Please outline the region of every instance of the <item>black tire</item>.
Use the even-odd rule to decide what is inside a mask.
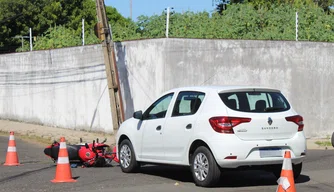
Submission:
[[[331,143],[334,148],[334,132],[333,133],[332,132]]]
[[[298,163],[300,164],[293,164],[293,168],[294,178],[295,180],[298,179],[299,175],[300,176],[302,169],[302,163]]]
[[[201,146],[196,149],[191,158],[191,170],[194,181],[197,186],[206,187],[211,187],[217,184],[220,178],[221,173],[220,169],[215,160],[212,154],[208,148],[203,146]],[[205,178],[200,179],[198,175],[197,171],[195,171],[195,167],[197,167],[198,163],[197,163],[199,159],[196,157],[198,157],[201,156],[204,158],[204,162],[208,165],[207,174]]]
[[[302,169],[302,163],[298,163],[300,164],[293,164],[292,167],[294,176],[294,180],[298,179],[299,175],[300,176]],[[274,167],[273,165],[272,172],[275,175],[276,179],[279,179],[281,174],[282,169],[282,165],[275,165]]]
[[[139,164],[136,160],[135,153],[133,149],[133,147],[131,143],[128,139],[126,139],[122,141],[119,146],[119,158],[121,170],[126,173],[132,173],[137,172],[139,168]],[[121,154],[122,149],[123,150],[125,150],[125,153]]]
[[[277,180],[278,178],[279,180],[281,173],[282,169],[282,165],[273,165],[270,170],[271,170],[271,171]]]

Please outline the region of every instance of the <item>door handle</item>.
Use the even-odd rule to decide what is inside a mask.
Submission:
[[[161,125],[159,125],[156,129],[157,131],[161,130]]]
[[[186,129],[191,129],[192,128],[192,124],[188,124],[186,127]]]

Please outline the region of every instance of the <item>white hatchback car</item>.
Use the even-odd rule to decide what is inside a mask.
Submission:
[[[164,164],[190,166],[191,171],[196,185],[206,187],[216,184],[220,177],[221,172],[226,168],[259,168],[272,172],[278,178],[281,172],[284,152],[288,150],[291,152],[291,158],[293,165],[293,171],[296,179],[300,174],[302,169],[302,162],[306,155],[306,140],[303,130],[304,126],[302,116],[298,115],[280,91],[276,89],[244,86],[201,86],[199,87],[186,87],[173,89],[165,93],[143,112],[137,110],[131,118],[122,123],[117,133],[116,139],[117,153],[122,171],[127,173],[136,171],[143,164]]]

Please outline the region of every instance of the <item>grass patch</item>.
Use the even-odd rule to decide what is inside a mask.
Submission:
[[[316,144],[323,147],[332,146],[331,141],[316,141],[315,144]]]
[[[51,138],[45,138],[33,135],[27,135],[16,133],[15,132],[15,137],[28,142],[33,143],[44,145],[45,144],[51,144],[53,141],[52,142]],[[1,136],[5,136],[9,137],[9,132],[1,131],[0,130],[0,134]]]

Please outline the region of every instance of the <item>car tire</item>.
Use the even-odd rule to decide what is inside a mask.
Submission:
[[[219,181],[221,173],[220,169],[215,160],[211,152],[207,147],[201,146],[200,145],[195,151],[192,156],[191,161],[191,170],[194,181],[197,186],[206,187],[210,187],[215,185]]]
[[[293,164],[292,167],[294,176],[294,180],[295,180],[300,176],[302,169],[302,163],[298,163],[300,164]],[[281,177],[282,165],[277,165],[273,167],[272,172],[278,180]]]
[[[300,176],[302,169],[302,163],[298,163],[300,164],[294,164],[293,167],[294,178],[295,180],[298,179],[299,175]]]
[[[128,139],[126,139],[122,141],[119,146],[119,163],[122,171],[126,173],[133,173],[138,171],[139,167],[140,167],[138,162],[136,160],[135,153],[133,149],[133,147],[131,143]]]
[[[334,132],[333,133],[332,132],[331,143],[334,148]]]

